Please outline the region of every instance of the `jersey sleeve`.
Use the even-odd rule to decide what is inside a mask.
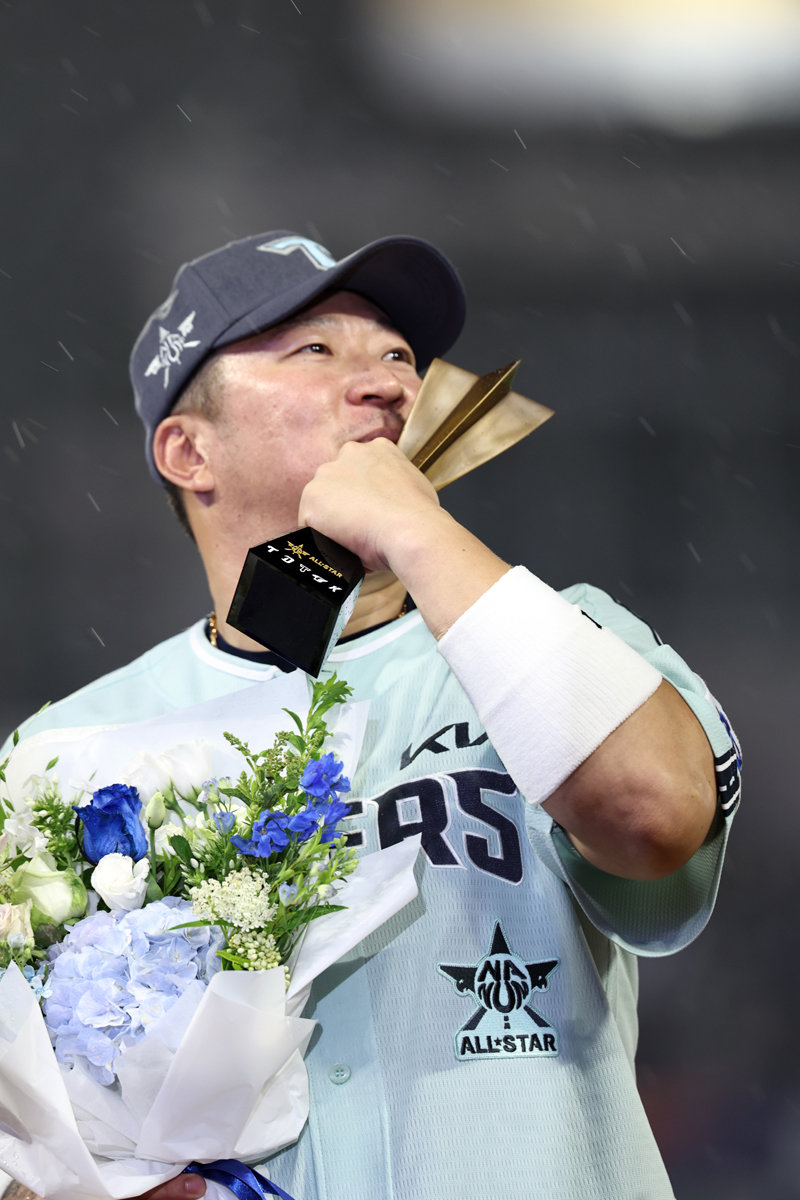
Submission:
[[[741,751],[729,719],[702,679],[644,622],[600,590],[583,583],[567,590],[565,597],[580,607],[593,621],[612,630],[652,664],[677,689],[701,723],[713,751],[717,785],[718,819],[706,841],[682,868],[662,880],[630,881],[608,874],[588,863],[575,849],[564,831],[550,819],[542,821],[543,811],[529,808],[525,816],[534,846],[568,885],[593,924],[619,945],[644,957],[673,953],[691,942],[704,928],[714,907],[731,822],[740,800]]]
[[[466,623],[462,617],[439,644],[482,718],[492,741],[526,799],[525,816],[529,837],[540,859],[565,882],[594,926],[622,947],[640,955],[664,955],[680,949],[699,934],[709,918],[716,897],[729,826],[739,800],[741,759],[738,744],[727,718],[703,682],[669,646],[664,645],[650,627],[599,589],[580,583],[557,596],[562,605],[566,600],[575,614],[569,633],[556,647],[573,659],[573,670],[558,683],[552,707],[538,699],[533,716],[527,711],[526,678],[533,679],[532,689],[549,693],[536,682],[537,665],[514,651],[532,640],[521,616],[520,599],[531,594],[536,605],[544,584],[517,567],[483,608],[493,619],[481,629],[477,605]],[[681,694],[702,725],[713,751],[717,779],[718,817],[705,843],[682,869],[658,881],[632,881],[608,874],[587,862],[540,804],[576,765],[568,755],[586,755],[655,689],[646,672],[657,681],[667,679]],[[559,747],[560,772],[541,750],[541,739]],[[545,668],[556,670],[559,656],[551,651]],[[531,728],[547,730],[545,739],[531,738]],[[574,745],[570,724],[573,713],[578,712]],[[507,657],[497,681],[497,661]],[[583,624],[594,631],[594,641],[584,633]],[[613,637],[613,645],[604,646],[603,638]],[[502,591],[510,604],[499,604]],[[539,777],[548,774],[545,787]]]

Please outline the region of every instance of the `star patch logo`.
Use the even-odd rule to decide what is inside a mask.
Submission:
[[[299,558],[306,556],[310,556],[310,553],[301,545],[287,541],[287,546],[288,550]]]
[[[160,370],[164,369],[164,387],[168,387],[170,366],[179,364],[184,349],[198,346],[202,343],[198,340],[187,341],[188,334],[193,330],[195,314],[194,310],[178,325],[178,332],[171,332],[162,326],[159,327],[159,347],[158,352],[145,370],[145,376],[157,375]]]
[[[479,1006],[470,1018],[455,1035],[455,1050],[458,1060],[469,1060],[481,1055],[500,1057],[556,1056],[559,1052],[557,1032],[542,1015],[529,1005],[528,1000],[533,991],[548,989],[550,973],[558,966],[558,959],[527,963],[510,951],[499,921],[495,925],[490,952],[474,966],[439,964],[438,970],[451,979],[458,994],[472,996]]]

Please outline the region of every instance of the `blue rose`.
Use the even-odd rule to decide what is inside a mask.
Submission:
[[[90,804],[82,807],[73,806],[83,825],[83,848],[86,858],[96,865],[106,854],[119,853],[137,861],[145,857],[147,853],[147,838],[141,818],[141,802],[136,788],[120,784],[114,784],[94,792]]]
[[[331,751],[318,760],[310,760],[304,770],[299,782],[301,789],[308,795],[318,800],[336,801],[339,793],[350,791],[350,780],[342,775],[343,763],[335,757]]]

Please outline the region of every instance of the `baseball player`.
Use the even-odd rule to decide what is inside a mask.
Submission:
[[[635,616],[587,583],[557,593],[527,568],[505,563],[441,508],[436,492],[395,446],[427,365],[452,347],[464,321],[464,295],[453,265],[433,246],[411,237],[383,238],[338,261],[319,244],[288,232],[238,240],[180,268],[168,298],[147,323],[132,352],[131,373],[149,468],[195,541],[206,571],[213,613],[139,658],[32,718],[20,732],[143,720],[261,683],[264,701],[290,664],[228,624],[226,617],[248,547],[307,524],[358,554],[368,573],[349,623],[322,670],[346,678],[370,712],[345,827],[362,855],[420,834],[419,897],[317,981],[304,1014],[320,1022],[307,1059],[311,1114],[300,1139],[259,1168],[297,1200],[444,1200],[495,1193],[507,1200],[666,1200],[674,1195],[635,1087],[636,955],[672,954],[698,936],[713,907],[729,826],[739,796],[737,747],[727,721],[702,681]],[[158,1200],[200,1195],[206,1185],[198,1175],[184,1175],[151,1193]]]

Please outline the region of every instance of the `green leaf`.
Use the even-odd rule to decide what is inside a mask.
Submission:
[[[50,771],[56,765],[59,760],[59,756],[57,756],[50,760],[46,767],[44,771]]]
[[[146,892],[146,904],[163,899],[164,893],[152,873],[148,880]]]
[[[165,895],[181,894],[183,890],[183,881],[180,869],[179,862],[174,858],[168,858],[158,864],[163,867],[162,887]]]
[[[293,720],[297,726],[301,734],[302,734],[304,730],[304,726],[302,721],[298,715],[294,712],[285,707],[283,711],[287,713]]]
[[[250,791],[242,786],[226,786],[218,785],[218,790],[220,794],[230,797],[235,797],[240,799],[246,804],[251,800]]]
[[[224,963],[229,962],[235,969],[247,969],[248,965],[247,960],[242,957],[224,949],[218,950],[218,956]]]
[[[319,917],[342,910],[348,906],[342,905],[334,905],[320,904],[314,906],[296,910],[287,910],[287,917],[284,923],[285,932],[290,932],[302,926]]]
[[[191,867],[191,861],[193,856],[191,847],[187,839],[183,835],[177,834],[170,839],[170,845],[176,856],[185,866]]]

